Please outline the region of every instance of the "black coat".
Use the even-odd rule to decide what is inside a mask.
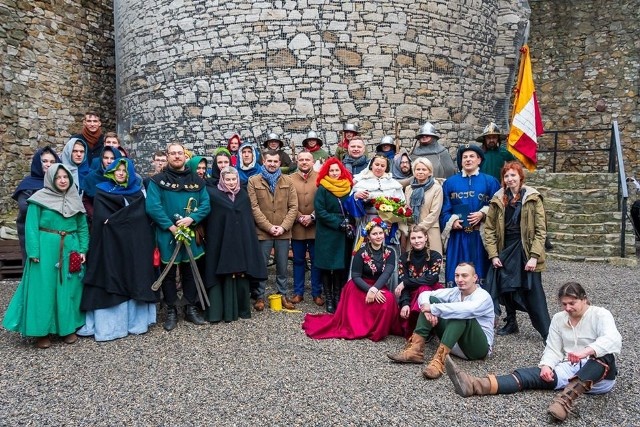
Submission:
[[[206,242],[205,246],[206,272],[204,281],[207,288],[219,285],[224,282],[224,276],[235,273],[243,273],[257,280],[265,280],[268,276],[267,269],[259,246],[250,200],[246,191],[242,188],[233,201],[223,192],[209,182],[207,186],[211,205],[211,211],[206,221]]]
[[[146,214],[144,197],[141,192],[131,195],[115,195],[98,190],[94,202],[94,212],[90,238],[90,247],[87,258],[87,268],[83,282],[84,286],[81,309],[85,311],[111,307],[131,299],[149,303],[158,302],[159,293],[150,290],[155,278],[155,273],[153,265],[153,251],[155,244],[151,221]],[[128,205],[124,205],[126,198]]]

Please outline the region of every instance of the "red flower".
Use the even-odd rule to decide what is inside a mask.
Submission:
[[[407,217],[411,217],[413,213],[411,208],[407,207],[405,210],[405,214]]]

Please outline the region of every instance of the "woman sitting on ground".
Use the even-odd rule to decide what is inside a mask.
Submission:
[[[353,339],[368,338],[373,341],[380,341],[390,334],[402,335],[398,308],[393,294],[389,289],[388,283],[394,270],[396,261],[395,252],[384,244],[385,233],[388,228],[387,224],[379,218],[375,218],[364,226],[362,232],[369,241],[354,254],[351,272],[351,278],[345,285],[335,314],[306,315],[302,327],[308,336],[315,339],[326,339],[330,338]]]
[[[418,317],[421,311],[417,303],[418,295],[422,292],[444,288],[439,282],[439,276],[443,261],[440,253],[430,249],[430,243],[426,229],[420,225],[412,225],[409,231],[410,250],[402,254],[398,267],[398,273],[399,277],[398,284],[394,292],[397,298],[406,338],[410,336],[415,328]]]
[[[449,357],[446,361],[446,371],[454,385],[456,393],[464,397],[475,395],[508,394],[524,390],[564,390],[557,394],[548,408],[548,412],[557,420],[564,421],[572,410],[576,399],[584,393],[601,394],[609,392],[615,384],[618,371],[616,367],[615,356],[622,349],[621,336],[617,329],[613,316],[607,309],[591,305],[583,287],[575,282],[568,282],[559,289],[558,298],[563,310],[553,316],[545,349],[537,367],[515,369],[512,374],[497,376],[491,375],[481,378],[473,377],[458,368]]]

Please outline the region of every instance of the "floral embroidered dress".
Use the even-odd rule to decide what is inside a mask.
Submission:
[[[343,288],[340,300],[335,314],[323,314],[319,315],[307,314],[302,326],[308,336],[315,339],[327,339],[331,338],[352,339],[368,338],[373,341],[379,341],[390,335],[402,335],[402,328],[400,323],[399,310],[394,295],[389,289],[388,283],[394,270],[396,261],[395,253],[391,248],[383,246],[376,251],[367,244],[358,250],[354,256],[351,272],[352,277]],[[380,290],[387,300],[383,303],[374,302],[370,304],[366,302],[366,295],[371,286]]]

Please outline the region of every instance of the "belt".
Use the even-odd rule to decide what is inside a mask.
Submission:
[[[75,234],[75,231],[67,231],[57,230],[40,227],[39,230],[45,232],[50,233],[57,234],[61,236],[60,240],[59,249],[58,265],[60,278],[60,283],[62,284],[63,257],[64,241],[66,235]]]

